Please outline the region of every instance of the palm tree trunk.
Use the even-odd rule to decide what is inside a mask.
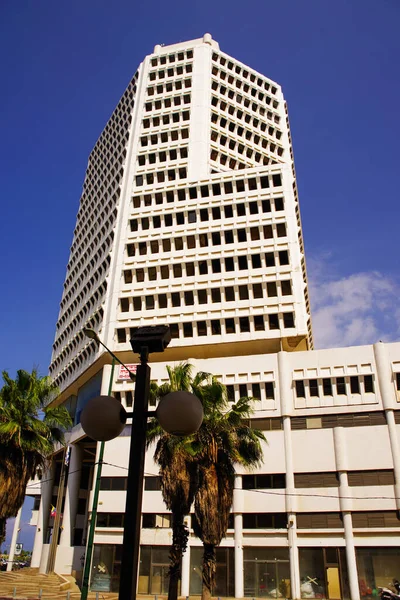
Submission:
[[[211,544],[204,544],[203,564],[202,577],[202,600],[210,600],[212,593],[212,589],[214,585],[215,581],[216,567],[216,550],[215,545]]]
[[[173,522],[173,539],[169,556],[170,560],[169,579],[168,600],[177,600],[178,596],[178,591],[179,581],[181,577],[181,569],[182,553],[186,550],[189,533],[184,521],[184,515],[174,515]]]

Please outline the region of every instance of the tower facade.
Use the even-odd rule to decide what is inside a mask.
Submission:
[[[66,389],[96,359],[95,350],[82,333],[83,325],[93,327],[114,351],[129,352],[130,329],[147,324],[169,324],[173,339],[166,356],[169,360],[202,357],[275,352],[279,350],[304,350],[312,347],[312,339],[303,243],[287,108],[280,86],[220,51],[217,43],[207,34],[201,39],[166,47],[157,46],[143,61],[90,155],[64,287],[50,372],[62,389]]]

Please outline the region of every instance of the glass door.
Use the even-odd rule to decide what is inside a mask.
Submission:
[[[168,575],[169,567],[168,565],[157,565],[153,564],[151,574],[151,588],[150,593],[155,595],[158,594],[163,595],[168,593],[169,579]]]

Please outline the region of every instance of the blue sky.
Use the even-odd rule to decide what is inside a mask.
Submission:
[[[78,204],[89,152],[139,63],[159,43],[169,44],[211,33],[223,50],[280,83],[288,100],[311,289],[315,338],[319,347],[373,342],[379,339],[400,339],[398,251],[399,189],[398,185],[400,122],[399,37],[400,5],[399,0],[249,0],[244,3],[237,0],[149,2],[91,0],[62,2],[1,0],[0,11],[1,84],[0,109],[1,130],[0,147],[1,219],[0,368],[15,374],[16,369],[38,366],[43,374],[47,371]]]

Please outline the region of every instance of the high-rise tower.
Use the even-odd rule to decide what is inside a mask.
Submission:
[[[232,356],[312,348],[312,341],[305,262],[287,107],[280,86],[220,51],[208,33],[203,38],[166,47],[158,46],[141,64],[90,155],[64,288],[50,372],[63,390],[95,361],[95,348],[82,336],[83,325],[94,327],[110,347],[122,353],[130,351],[130,329],[144,324],[169,324],[173,340],[164,357],[171,360],[192,357]]]

